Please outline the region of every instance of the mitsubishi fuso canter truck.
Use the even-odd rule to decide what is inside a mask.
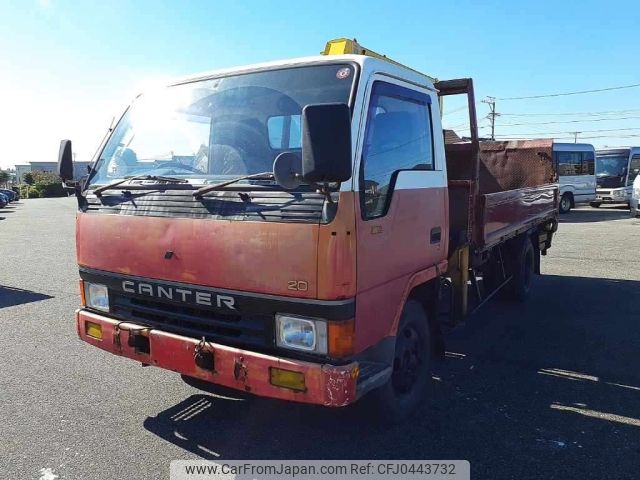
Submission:
[[[437,80],[362,47],[351,39],[330,40],[322,55],[241,67],[193,76],[138,96],[108,134],[97,152],[88,177],[73,187],[78,201],[76,236],[82,306],[76,312],[77,335],[90,345],[137,362],[178,372],[188,381],[217,385],[265,397],[334,407],[347,406],[367,394],[390,419],[407,415],[425,395],[431,381],[431,361],[444,355],[444,332],[500,291],[505,300],[523,301],[527,296],[556,230],[559,201],[551,140],[479,142],[472,79]],[[471,138],[445,143],[440,114],[443,99],[454,94],[466,97]],[[72,180],[72,144],[64,139],[60,147],[59,172],[63,180]]]

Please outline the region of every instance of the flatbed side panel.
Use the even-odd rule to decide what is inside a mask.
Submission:
[[[520,230],[543,223],[556,216],[558,207],[558,188],[556,184],[550,184],[537,187],[525,188],[481,195],[481,222],[483,246],[492,246],[514,235]]]

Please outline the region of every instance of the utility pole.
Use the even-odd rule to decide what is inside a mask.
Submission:
[[[495,118],[500,115],[496,112],[495,97],[490,96],[485,99],[481,102],[488,104],[490,110],[487,116],[491,123],[491,141],[495,140]]]
[[[580,132],[573,132],[574,136],[574,143],[577,143],[577,140],[578,134],[582,133]]]

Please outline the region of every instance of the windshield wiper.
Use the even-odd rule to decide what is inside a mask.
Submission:
[[[167,183],[189,183],[188,180],[180,178],[166,176],[143,174],[145,175],[127,176],[122,179],[103,186],[97,188],[92,191],[96,196],[100,197],[102,192],[106,190],[111,189],[125,183],[125,182],[137,180],[150,180]]]
[[[257,174],[246,175],[239,177],[223,182],[217,184],[204,186],[193,192],[194,197],[198,198],[206,193],[223,188],[227,186],[235,183],[242,180],[253,179],[275,179],[273,172],[262,172]]]

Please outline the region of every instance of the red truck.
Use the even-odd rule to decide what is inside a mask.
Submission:
[[[390,419],[404,418],[420,401],[429,387],[431,360],[444,354],[443,322],[454,324],[498,291],[516,300],[525,299],[557,227],[558,191],[550,141],[478,142],[472,80],[438,81],[361,47],[354,41],[341,39],[329,42],[323,55],[232,69],[195,76],[138,96],[100,146],[89,175],[75,190],[79,204],[76,235],[82,305],[76,313],[77,334],[83,341],[117,355],[178,372],[189,382],[208,382],[261,396],[335,407],[348,405],[367,393]],[[440,118],[441,99],[450,95],[467,95],[471,140],[445,141]],[[61,142],[59,172],[64,181],[72,179],[71,142]]]

